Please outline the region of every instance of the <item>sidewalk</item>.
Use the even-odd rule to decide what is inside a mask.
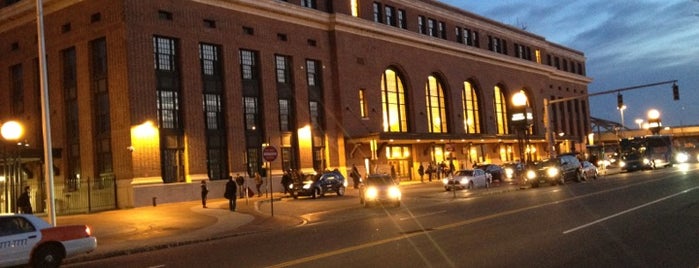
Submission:
[[[84,254],[65,260],[65,264],[153,250],[248,234],[282,226],[293,226],[303,223],[300,219],[282,215],[271,217],[259,213],[256,207],[260,201],[270,200],[264,196],[249,198],[246,205],[246,199],[238,199],[235,213],[228,209],[228,200],[222,198],[210,199],[207,203],[207,208],[202,208],[200,201],[194,201],[159,205],[154,207],[143,207],[100,212],[90,214],[58,216],[56,221],[58,225],[85,224],[92,228],[92,234],[97,237],[98,245],[96,250],[89,254]],[[274,194],[275,201],[281,198],[282,194]]]

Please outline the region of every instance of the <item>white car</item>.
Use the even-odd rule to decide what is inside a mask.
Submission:
[[[92,236],[90,228],[86,225],[52,226],[42,219],[30,214],[0,214],[0,267],[24,265],[29,264],[34,267],[58,267],[64,258],[93,251],[97,245],[96,238]]]
[[[491,178],[491,175],[480,169],[473,169],[471,170],[458,170],[448,177],[443,179],[444,189],[447,191],[454,189],[472,189],[478,187],[489,187]]]

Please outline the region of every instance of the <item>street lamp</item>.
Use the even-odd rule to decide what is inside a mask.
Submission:
[[[12,211],[16,211],[16,197],[19,192],[18,185],[19,181],[20,167],[15,165],[15,159],[13,159],[12,165],[8,165],[9,160],[6,156],[5,163],[5,168],[4,166],[6,180],[4,189],[5,203],[5,211],[10,212],[9,202],[12,202]],[[3,138],[5,140],[13,144],[17,144],[24,134],[24,128],[18,121],[7,121],[0,128],[0,134]]]
[[[628,107],[625,105],[623,105],[617,108],[620,112],[621,118],[621,126],[619,134],[620,134],[621,138],[623,138],[624,122],[624,110]]]
[[[654,135],[658,135],[660,130],[662,129],[662,123],[660,117],[660,112],[656,109],[652,109],[647,112],[648,121],[648,129],[652,131],[650,132]]]
[[[528,130],[530,126],[533,119],[531,109],[528,105],[528,100],[526,94],[521,90],[512,96],[513,111],[512,118],[513,125],[517,127],[518,131],[518,145],[520,160],[521,161],[526,163],[529,157],[525,160],[524,151],[525,146],[528,148],[528,138]]]
[[[635,123],[638,124],[639,129],[643,128],[642,127],[643,121],[643,119],[637,118],[636,120],[635,118]]]

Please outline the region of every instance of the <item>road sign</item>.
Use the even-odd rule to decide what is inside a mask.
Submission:
[[[278,153],[275,147],[271,146],[265,146],[263,150],[263,156],[264,160],[269,162],[273,161],[277,158],[278,154]]]

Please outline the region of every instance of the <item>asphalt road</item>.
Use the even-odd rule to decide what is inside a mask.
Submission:
[[[287,199],[273,204],[275,213],[303,217],[307,222],[301,226],[210,241],[202,243],[76,264],[80,267],[120,266],[125,267],[508,267],[699,267],[699,172],[694,164],[687,169],[678,166],[666,169],[612,175],[588,182],[504,192],[486,190],[447,192],[437,184],[404,187],[404,199],[401,208],[361,208],[354,190],[342,197],[332,195],[319,199]],[[260,210],[269,214],[269,204],[262,204]]]

